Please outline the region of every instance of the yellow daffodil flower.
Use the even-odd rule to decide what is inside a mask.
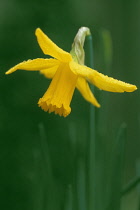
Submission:
[[[19,69],[21,70],[34,71],[39,71],[47,77],[52,79],[51,83],[43,97],[39,99],[38,105],[45,111],[52,112],[56,112],[54,113],[65,117],[70,114],[71,110],[70,105],[75,88],[77,88],[85,99],[89,102],[97,107],[100,107],[100,105],[95,98],[89,87],[88,82],[96,86],[102,90],[114,92],[132,92],[138,88],[134,85],[129,84],[112,78],[104,75],[95,70],[83,65],[78,64],[74,58],[71,54],[61,49],[54,43],[48,38],[48,36],[43,33],[41,29],[37,28],[35,33],[37,37],[38,42],[44,54],[52,56],[53,58],[46,59],[40,58],[25,61],[18,64],[6,72],[6,74],[10,74]]]

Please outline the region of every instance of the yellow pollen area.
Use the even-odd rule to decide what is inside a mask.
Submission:
[[[48,111],[49,113],[54,112],[54,113],[65,117],[70,114],[71,111],[70,104],[76,85],[78,77],[77,75],[76,75],[70,70],[69,65],[68,63],[62,63],[58,68],[51,82],[49,87],[43,97],[39,99],[38,105],[45,111]]]

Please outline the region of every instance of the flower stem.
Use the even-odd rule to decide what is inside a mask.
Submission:
[[[122,195],[124,195],[128,193],[136,187],[140,182],[140,177],[137,177],[135,178],[128,183],[123,189],[122,191]]]
[[[95,173],[96,165],[96,152],[95,154],[96,148],[96,141],[95,124],[95,108],[94,106],[90,104],[90,108],[89,123],[89,132],[88,149],[88,199],[88,208],[89,210],[93,210],[96,209],[96,201],[95,197],[96,185]],[[89,66],[92,68],[94,68],[93,44],[92,41],[92,35],[88,35],[87,38],[87,46],[89,53]],[[94,87],[92,85],[91,89],[93,93],[94,90]]]

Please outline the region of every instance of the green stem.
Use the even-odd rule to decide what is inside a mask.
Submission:
[[[51,159],[50,159],[48,143],[47,144],[47,139],[44,125],[42,124],[44,123],[39,123],[40,141],[40,145],[42,153],[42,156],[44,168],[44,200],[44,209],[47,209],[52,210],[56,208],[55,202],[52,202],[53,199],[56,200],[55,191],[55,185],[52,172]],[[48,195],[48,191],[49,189],[49,193]]]
[[[95,197],[96,185],[95,173],[96,165],[96,156],[95,158],[96,144],[95,127],[95,107],[92,105],[90,105],[90,114],[89,119],[90,123],[89,127],[89,131],[88,152],[89,150],[88,158],[89,164],[88,173],[89,178],[88,183],[88,195],[89,199],[88,202],[88,206],[89,210],[93,210],[96,209],[96,201]],[[93,49],[92,36],[90,35],[88,36],[87,37],[87,43],[89,51],[89,65],[92,69],[94,66],[93,53]],[[94,87],[92,85],[91,89],[93,93],[94,90]]]
[[[47,143],[47,139],[44,126],[43,123],[39,123],[40,140],[40,144],[42,152],[43,159],[44,161],[44,165],[46,169],[47,174],[48,174],[50,179],[52,179],[53,175],[52,177],[52,171],[51,162],[50,158],[48,145]]]
[[[70,184],[68,187],[67,185],[66,194],[65,205],[64,209],[67,210],[73,210],[73,198],[72,187]]]
[[[131,182],[130,180],[130,183],[127,184],[122,191],[122,195],[124,195],[128,193],[136,187],[139,182],[140,184],[140,177],[138,177],[134,178]]]

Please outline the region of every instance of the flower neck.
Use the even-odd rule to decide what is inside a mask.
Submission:
[[[75,37],[74,40],[73,44],[72,45],[72,49],[70,53],[71,54],[74,61],[82,65],[84,65],[85,55],[84,48],[83,48],[85,40],[85,37],[89,35],[90,35],[90,29],[86,27],[81,27],[78,31],[78,32]]]

